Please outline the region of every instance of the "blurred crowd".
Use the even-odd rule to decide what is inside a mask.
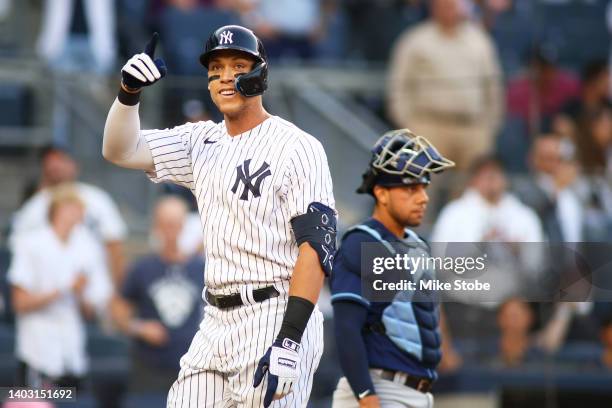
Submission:
[[[54,385],[91,390],[90,370],[95,369],[90,362],[87,337],[93,335],[110,343],[110,352],[119,350],[120,337],[133,339],[132,358],[125,362],[131,367],[130,384],[122,377],[113,378],[112,366],[109,377],[96,386],[99,406],[118,408],[128,387],[135,392],[155,392],[160,402],[176,376],[178,364],[202,318],[203,304],[201,299],[204,265],[199,217],[192,206],[192,199],[185,199],[183,192],[169,191],[157,201],[152,217],[148,251],[126,263],[124,257],[127,228],[115,202],[104,190],[78,180],[79,167],[68,149],[50,146],[41,151],[39,179],[27,190],[22,207],[14,214],[9,237],[10,262],[2,277],[8,286],[2,292],[4,321],[14,323],[16,371],[0,372],[4,385],[35,387]],[[123,353],[120,358],[127,359],[129,354]]]
[[[506,168],[512,173],[529,171],[529,151],[538,135],[553,134],[564,140],[564,161],[573,161],[594,179],[606,174],[610,142],[607,129],[610,121],[608,59],[612,16],[606,0],[286,0],[281,2],[269,0],[60,0],[43,2],[33,52],[53,70],[64,72],[78,71],[113,76],[123,61],[141,50],[154,31],[161,32],[162,54],[173,77],[199,77],[204,72],[198,61],[205,40],[215,27],[235,23],[252,28],[264,42],[273,67],[287,63],[329,64],[339,66],[347,62],[377,64],[387,69],[385,98],[371,104],[376,112],[393,127],[407,127],[432,139],[433,143],[454,159],[460,169],[466,170],[474,157],[496,151]],[[164,120],[173,124],[210,118],[220,119],[204,87],[168,82],[163,99]],[[3,0],[4,13],[8,13],[13,0]],[[608,205],[609,198],[600,198],[601,205]],[[589,195],[589,186],[584,186],[583,194]]]
[[[434,242],[531,242],[570,243],[612,241],[612,110],[608,59],[607,0],[49,0],[42,2],[40,30],[36,42],[36,53],[51,69],[64,72],[89,71],[98,75],[114,74],[121,62],[141,49],[155,30],[161,33],[162,52],[172,76],[197,76],[203,74],[197,58],[209,33],[220,25],[238,23],[252,28],[262,39],[273,65],[302,60],[314,65],[347,60],[385,64],[388,79],[375,78],[385,89],[378,113],[393,128],[407,127],[426,137],[457,164],[458,171],[444,182],[448,189],[431,192],[435,200],[430,227],[424,234]],[[50,146],[40,151],[41,175],[24,193],[23,204],[14,214],[10,232],[11,259],[3,289],[7,320],[16,327],[17,384],[34,386],[48,382],[81,387],[89,370],[86,334],[93,332],[104,338],[129,338],[132,343],[130,390],[154,391],[163,396],[177,373],[178,363],[199,323],[202,310],[203,263],[199,219],[189,194],[168,187],[156,205],[151,222],[150,253],[126,261],[127,227],[112,197],[99,187],[79,181],[78,165],[68,147]],[[612,307],[593,301],[534,303],[524,299],[525,287],[509,288],[505,302],[478,308],[458,301],[445,306],[454,317],[449,323],[454,346],[446,352],[441,371],[460,370],[467,360],[460,339],[493,340],[491,356],[506,366],[517,366],[543,355],[556,355],[569,341],[584,342],[595,348],[594,365],[612,370]],[[205,92],[181,89],[168,92],[169,121],[200,120],[215,116]],[[590,41],[579,45],[563,28],[563,18],[570,22],[573,12],[581,12],[592,24],[579,20]],[[324,395],[337,374],[330,344],[331,359],[323,359],[318,394]],[[104,407],[117,406],[127,384],[114,384],[116,400],[104,400]],[[15,2],[5,0],[0,1],[0,18]]]

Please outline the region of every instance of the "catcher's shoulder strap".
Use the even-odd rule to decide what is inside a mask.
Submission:
[[[394,255],[397,253],[397,250],[393,247],[389,241],[385,240],[379,232],[373,228],[367,225],[363,224],[357,224],[347,230],[343,236],[343,239],[347,237],[350,233],[357,231],[361,231],[366,233],[371,236],[385,246],[386,249]],[[404,241],[410,241],[419,243],[424,244],[429,248],[428,243],[416,233],[410,229],[406,228],[405,231],[407,235]]]
[[[425,241],[416,233],[410,229],[406,228],[405,231],[408,237],[406,238],[410,239],[415,240],[413,241],[424,243]]]
[[[395,255],[397,252],[389,242],[383,238],[381,234],[376,230],[368,225],[362,224],[357,224],[347,230],[343,236],[343,240],[344,239],[353,232],[360,231],[364,232],[371,236],[382,244],[391,254]]]

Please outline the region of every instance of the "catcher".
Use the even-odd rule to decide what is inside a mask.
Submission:
[[[337,253],[331,283],[336,337],[341,364],[345,377],[341,378],[333,397],[333,408],[368,407],[390,407],[427,408],[433,406],[433,395],[429,392],[436,377],[436,368],[441,358],[441,336],[439,330],[439,307],[435,301],[414,302],[402,296],[395,297],[392,302],[370,302],[362,293],[362,252],[364,243],[376,245],[388,256],[404,253],[411,254],[415,247],[428,248],[422,239],[407,227],[416,227],[422,222],[429,199],[426,190],[432,174],[441,172],[455,164],[442,156],[424,137],[415,135],[406,129],[386,132],[373,147],[370,165],[357,192],[371,194],[376,202],[372,217],[348,230]],[[431,271],[416,271],[425,275]]]

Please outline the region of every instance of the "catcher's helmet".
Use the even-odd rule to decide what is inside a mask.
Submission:
[[[211,34],[205,46],[204,52],[200,56],[200,62],[207,70],[210,58],[213,53],[220,50],[234,50],[243,52],[255,58],[256,62],[252,70],[248,73],[240,75],[235,82],[236,90],[246,97],[261,95],[267,88],[267,80],[268,70],[266,54],[261,40],[250,30],[244,27],[236,25],[228,25],[219,28]]]
[[[440,172],[455,165],[453,162],[443,157],[429,141],[422,136],[418,136],[407,129],[400,129],[387,132],[381,136],[372,149],[372,156],[368,170],[364,173],[362,184],[357,190],[358,193],[366,193],[373,194],[374,185],[389,186],[396,186],[418,184],[429,184],[431,174]]]

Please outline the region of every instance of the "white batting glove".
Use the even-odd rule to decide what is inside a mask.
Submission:
[[[123,85],[132,90],[137,90],[145,86],[151,85],[164,77],[167,71],[164,61],[159,58],[154,60],[154,54],[158,39],[158,34],[154,33],[152,38],[147,44],[143,53],[137,54],[128,60],[121,70]]]
[[[279,399],[292,392],[293,385],[297,380],[299,376],[298,368],[300,362],[300,358],[298,354],[299,348],[299,344],[287,338],[281,340],[277,339],[260,360],[255,373],[253,386],[258,387],[267,373],[268,379],[266,391],[264,399],[264,407],[268,408],[273,399]]]

